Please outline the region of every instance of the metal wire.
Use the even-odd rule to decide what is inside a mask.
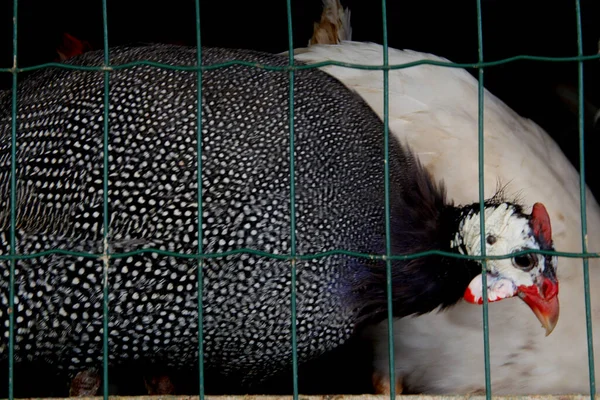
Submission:
[[[295,141],[294,118],[294,81],[295,71],[293,68],[295,64],[292,30],[291,0],[286,0],[287,21],[288,35],[288,44],[289,88],[289,146],[290,194],[290,252],[291,296],[290,300],[291,316],[291,333],[292,361],[293,399],[298,400],[299,393],[298,386],[298,367],[296,322],[297,324],[297,301],[296,297],[297,291],[297,273],[296,235],[296,214],[295,191]]]
[[[198,205],[197,210],[197,254],[201,256],[203,253],[203,231],[202,227],[203,211],[202,154],[203,145],[202,124],[202,81],[203,73],[202,69],[198,69],[197,74],[197,201]],[[199,385],[199,400],[204,400],[205,391],[204,372],[204,359],[203,305],[203,274],[204,258],[200,257],[197,260],[197,275],[198,317],[198,363]],[[197,58],[196,63],[199,68],[202,64],[201,25],[200,18],[200,4],[199,0],[195,0],[196,34],[196,38]]]
[[[382,260],[386,261],[386,285],[388,305],[388,347],[393,350],[392,298],[391,264],[392,260],[408,260],[429,255],[441,255],[457,258],[478,260],[482,262],[483,291],[483,310],[486,400],[492,397],[490,367],[486,261],[509,258],[530,253],[535,253],[572,258],[582,258],[584,280],[589,371],[590,375],[590,396],[596,396],[589,274],[589,258],[600,258],[600,253],[588,253],[587,238],[583,106],[583,61],[600,60],[600,54],[583,56],[580,1],[575,0],[577,23],[577,57],[549,57],[522,55],[486,62],[483,58],[481,0],[477,0],[478,63],[458,63],[424,60],[395,65],[389,65],[386,0],[382,0],[383,60],[382,65],[367,65],[330,61],[295,66],[292,30],[291,0],[286,0],[287,9],[289,61],[287,66],[264,65],[238,60],[203,66],[200,27],[200,0],[195,0],[196,22],[197,62],[195,66],[181,66],[145,61],[138,61],[114,66],[110,65],[108,40],[107,1],[102,0],[104,65],[100,67],[86,67],[52,62],[18,69],[17,56],[17,20],[18,0],[13,0],[13,64],[11,68],[0,68],[0,72],[12,73],[10,213],[10,253],[0,257],[10,263],[9,301],[8,382],[8,398],[12,400],[14,396],[15,264],[19,260],[56,254],[100,259],[103,263],[103,397],[108,400],[108,343],[109,291],[108,272],[111,258],[119,258],[148,253],[198,260],[198,336],[199,398],[204,400],[203,307],[203,267],[205,259],[224,257],[236,254],[251,254],[290,262],[291,284],[291,336],[293,375],[293,399],[298,400],[298,370],[296,320],[296,261],[339,255]],[[440,251],[429,251],[411,254],[391,255],[389,202],[389,71],[424,65],[433,65],[454,68],[477,68],[479,81],[478,92],[478,133],[479,155],[478,159],[480,211],[483,217],[484,184],[483,180],[484,166],[484,68],[515,62],[520,60],[555,62],[578,62],[578,68],[581,232],[583,250],[579,253],[536,250],[521,251],[503,255],[486,256],[485,240],[481,242],[481,256],[471,256]],[[384,149],[386,224],[386,251],[384,255],[353,252],[341,249],[319,253],[296,255],[294,124],[294,71],[332,65],[365,70],[381,70],[383,74],[384,94]],[[109,108],[110,71],[128,68],[140,65],[175,70],[197,72],[197,111],[198,245],[197,254],[184,254],[156,249],[148,249],[111,254],[108,244],[109,224],[108,190]],[[273,254],[251,249],[241,249],[220,253],[203,253],[202,210],[202,72],[233,65],[240,65],[274,71],[287,71],[289,75],[290,205],[290,255]],[[88,71],[102,71],[104,75],[104,113],[103,140],[104,162],[103,193],[104,209],[102,254],[76,252],[58,249],[25,255],[16,253],[16,159],[17,137],[17,74],[49,67]],[[389,351],[390,398],[395,399],[394,359],[393,351]],[[480,218],[481,238],[485,237],[485,218]]]
[[[360,258],[384,260],[388,257],[383,254],[366,253],[343,250],[334,250],[323,252],[306,253],[293,257],[289,255],[277,254],[245,248],[215,253],[193,254],[187,254],[151,248],[146,248],[133,251],[110,253],[110,259],[123,258],[148,253],[156,253],[160,255],[176,257],[184,259],[213,258],[219,258],[241,254],[255,255],[266,258],[291,261],[292,259],[301,260],[310,260],[337,255],[342,255]],[[479,260],[477,261],[506,259],[528,254],[541,254],[569,258],[600,258],[600,253],[588,253],[555,251],[531,249],[500,255],[488,255],[484,256],[456,254],[445,251],[431,250],[415,253],[395,254],[389,257],[391,260],[409,260],[432,255],[445,256],[460,259]],[[0,260],[10,260],[15,259],[19,260],[35,258],[54,254],[67,255],[86,258],[98,258],[103,254],[56,249],[34,253],[11,255],[0,255]]]
[[[103,124],[103,228],[103,254],[102,258],[103,266],[103,375],[103,392],[104,400],[108,400],[109,393],[108,362],[109,355],[108,332],[109,310],[109,278],[108,273],[110,265],[110,251],[108,238],[110,233],[109,218],[108,182],[109,172],[109,115],[110,67],[108,36],[108,23],[107,0],[102,0],[103,28],[104,72]]]
[[[230,60],[225,62],[206,65],[200,67],[196,66],[168,64],[143,60],[111,66],[113,70],[129,68],[144,65],[171,70],[194,71],[200,69],[204,71],[239,65],[258,68],[271,71],[282,71],[312,69],[328,66],[338,66],[362,70],[398,70],[423,65],[430,65],[464,69],[469,68],[485,68],[507,64],[522,60],[552,62],[572,62],[600,60],[600,54],[566,57],[548,57],[542,56],[520,55],[492,61],[473,63],[458,63],[433,60],[419,60],[402,64],[378,65],[367,65],[334,61],[327,61],[290,66],[275,66],[239,60]],[[102,67],[86,66],[77,66],[52,62],[20,68],[15,71],[20,72],[29,72],[45,68],[52,67],[85,71],[102,71]],[[12,73],[13,68],[0,68],[0,72],[7,72]]]
[[[17,82],[18,78],[17,73],[17,36],[18,32],[17,23],[18,0],[13,0],[13,62],[12,75],[11,134],[11,166],[10,189],[10,249],[9,253],[12,257],[16,255],[16,185],[16,150],[17,142],[16,138],[17,132]],[[17,258],[12,258],[9,263],[9,307],[8,311],[9,321],[9,332],[8,345],[9,349],[8,388],[8,398],[11,400],[14,398],[14,355],[15,309],[15,269]]]
[[[578,115],[580,166],[580,192],[581,224],[582,252],[587,252],[587,226],[586,203],[585,164],[584,121],[584,97],[583,74],[583,61],[578,61]],[[595,398],[596,389],[595,386],[595,371],[593,345],[593,333],[592,329],[589,269],[589,260],[584,258],[583,263],[584,292],[586,321],[586,328],[588,352],[589,381],[590,389],[590,397]],[[581,16],[580,0],[575,0],[577,31],[577,54],[581,56],[583,52],[582,45]]]
[[[386,280],[388,336],[388,352],[390,400],[395,399],[396,392],[395,365],[393,323],[393,310],[392,261],[390,204],[389,155],[389,71],[387,68],[389,64],[388,43],[387,14],[387,7],[386,0],[382,0],[382,18],[383,40],[383,89],[384,141],[384,185],[385,207],[385,222]]]
[[[484,185],[484,83],[484,66],[478,69],[478,166],[479,188],[480,231],[480,250],[482,258],[486,256],[485,226]],[[492,396],[491,381],[489,329],[489,312],[487,280],[487,260],[483,258],[482,263],[482,294],[483,302],[482,307],[484,354],[484,360],[486,399],[491,400]],[[483,63],[483,42],[482,23],[481,0],[476,0],[477,8],[478,63]]]

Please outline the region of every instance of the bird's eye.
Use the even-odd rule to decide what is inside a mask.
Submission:
[[[512,259],[515,266],[523,270],[528,271],[532,269],[537,263],[537,256],[536,258],[534,254],[528,254],[524,255],[518,256]]]
[[[487,242],[489,245],[493,245],[497,240],[496,236],[492,235],[488,235],[487,238]]]

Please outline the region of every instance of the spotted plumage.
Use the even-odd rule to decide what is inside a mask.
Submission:
[[[196,73],[138,66],[110,72],[108,183],[109,213],[108,247],[112,254],[152,248],[190,256],[198,252],[197,121]],[[207,254],[246,248],[277,254],[290,253],[289,74],[236,65],[204,72],[202,98],[202,248]],[[21,83],[18,93],[17,132],[17,253],[28,254],[53,249],[103,254],[103,72],[45,69]],[[300,255],[340,249],[375,254],[385,252],[383,126],[379,118],[359,97],[333,78],[317,70],[297,70],[294,85],[296,250]],[[247,385],[291,367],[291,267],[289,262],[245,253],[204,259],[204,345],[206,369]],[[183,369],[198,365],[197,260],[149,253],[109,258],[109,365],[150,364]],[[102,259],[53,254],[16,261],[16,362],[46,363],[73,376],[86,368],[98,368],[102,361]],[[343,344],[363,321],[385,317],[385,264],[377,260],[335,255],[296,262],[298,355],[301,364]],[[396,252],[449,248],[462,211],[446,201],[443,189],[434,183],[412,154],[392,139],[389,158],[393,245]],[[397,316],[429,312],[438,306],[455,304],[481,269],[479,263],[435,257],[416,261],[394,261],[394,309]],[[10,147],[10,95],[0,97],[0,176],[1,210],[0,253],[8,254]],[[180,65],[195,65],[196,50],[172,45],[111,49],[111,65],[141,59]],[[286,65],[288,58],[241,50],[205,49],[202,57],[207,65],[239,58],[259,64]],[[3,328],[0,355],[6,359],[9,263],[0,262],[0,322]],[[92,52],[68,61],[76,65],[102,65],[102,52]]]

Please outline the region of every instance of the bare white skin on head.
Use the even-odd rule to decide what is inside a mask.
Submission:
[[[514,295],[517,290],[517,285],[509,279],[497,277],[488,273],[487,276],[487,284],[488,288],[487,292],[488,296],[488,301],[491,302],[496,301],[514,296]],[[471,282],[469,286],[470,290],[473,295],[473,301],[479,303],[483,297],[483,282],[482,275],[478,274]]]
[[[484,210],[486,235],[483,239],[486,244],[486,255],[503,255],[527,249],[540,249],[528,219],[519,214],[512,205],[502,203],[495,207],[488,207]],[[540,254],[534,254],[538,262],[529,270],[525,270],[514,264],[514,258],[490,260],[487,263],[487,271],[488,301],[494,301],[514,296],[519,286],[529,286],[536,284],[544,268],[544,256]],[[481,255],[480,215],[478,211],[467,215],[459,224],[459,230],[451,244],[452,247],[458,247],[459,251],[463,252],[461,244],[465,247],[467,255]],[[481,274],[472,280],[469,286],[476,302],[482,298],[482,278]]]

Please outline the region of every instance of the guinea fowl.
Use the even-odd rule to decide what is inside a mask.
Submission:
[[[389,71],[389,120],[391,132],[397,140],[408,142],[432,177],[442,177],[449,194],[455,201],[467,203],[478,198],[478,82],[466,70],[430,65],[421,65]],[[589,389],[588,355],[581,260],[574,258],[562,258],[558,276],[561,283],[561,322],[551,336],[545,338],[525,307],[516,301],[505,301],[491,304],[489,310],[490,357],[492,392],[499,395],[526,395],[587,393]],[[499,99],[485,89],[484,94],[484,180],[486,195],[491,195],[498,181],[510,182],[510,189],[518,192],[523,202],[543,198],[551,216],[555,249],[570,252],[581,252],[579,175],[553,139],[536,123],[517,114]],[[453,307],[415,317],[394,320],[395,366],[396,388],[405,393],[467,394],[485,392],[484,352],[481,309],[461,300]],[[311,47],[295,50],[296,60],[311,63],[333,61],[356,64],[380,65],[383,58],[383,46],[373,43],[351,42],[349,35],[333,35],[350,31],[350,27],[330,29],[337,24],[348,23],[346,12],[336,0],[325,0],[327,23],[316,25]],[[333,66],[319,68],[336,78],[358,94],[383,118],[383,80],[381,72]],[[388,322],[384,321],[360,339],[375,343],[374,379],[378,392],[388,392]],[[600,207],[587,188],[588,252],[597,252],[600,244]],[[600,323],[600,292],[592,288],[600,286],[600,259],[590,258],[589,265],[593,327]],[[421,52],[389,48],[389,64],[395,65],[423,60],[450,62],[444,58]],[[593,343],[600,343],[600,329],[593,330]],[[373,363],[370,352],[360,361],[369,365]],[[358,368],[355,363],[349,369],[348,375]],[[596,368],[596,380],[600,379],[600,374]],[[594,349],[596,360],[600,353]]]
[[[109,212],[108,251],[115,254],[146,248],[150,253],[111,258],[108,270],[109,304],[109,366],[153,364],[184,371],[198,365],[197,260],[153,253],[149,248],[189,255],[198,252],[198,225],[196,73],[143,66],[113,70],[110,75],[108,201]],[[98,259],[52,253],[16,261],[15,358],[17,365],[42,362],[68,377],[102,366],[103,214],[103,76],[100,72],[50,69],[38,72],[21,83],[17,93],[16,208],[16,254],[28,254],[55,249],[98,254]],[[236,65],[203,73],[202,110],[202,251],[213,254],[246,247],[278,255],[290,253],[289,74]],[[334,78],[318,70],[298,70],[295,75],[295,218],[297,255],[304,255],[341,249],[370,254],[385,254],[383,123],[362,99]],[[206,372],[247,389],[275,373],[291,368],[290,308],[291,274],[290,261],[251,254],[233,254],[203,260],[204,352]],[[301,364],[341,345],[365,322],[381,319],[386,315],[385,264],[381,259],[339,255],[297,260],[297,327],[298,359]],[[433,250],[479,255],[479,203],[454,206],[407,147],[392,139],[389,150],[391,239],[394,254]],[[452,305],[464,297],[476,301],[481,295],[481,263],[438,255],[412,260],[392,261],[394,315],[401,317]],[[489,301],[517,296],[523,299],[550,333],[559,318],[555,258],[533,253],[528,256],[487,262]],[[487,255],[499,255],[515,249],[553,249],[550,222],[544,205],[535,204],[530,214],[520,205],[496,195],[485,202]],[[0,95],[0,131],[1,255],[9,252],[9,215],[11,108],[10,92]],[[131,48],[113,48],[109,54],[113,66],[141,59],[179,65],[195,65],[196,49],[177,46],[154,45]],[[206,48],[202,54],[205,65],[241,58],[254,63],[285,66],[288,58],[249,51]],[[8,326],[9,262],[0,262],[1,326]],[[68,60],[71,65],[102,65],[104,53],[95,51]],[[0,345],[0,356],[7,362],[7,330]]]

